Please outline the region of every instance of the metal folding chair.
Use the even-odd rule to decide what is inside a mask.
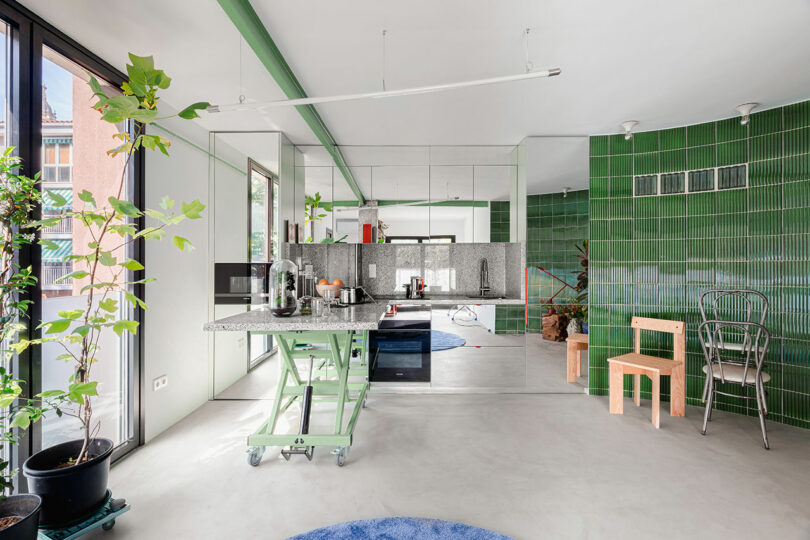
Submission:
[[[747,321],[739,322],[711,319],[703,322],[699,327],[698,332],[706,363],[703,370],[706,375],[706,390],[704,394],[706,403],[702,435],[706,434],[708,423],[711,419],[713,401],[718,394],[749,400],[756,400],[763,440],[765,448],[769,449],[765,420],[767,413],[767,394],[763,385],[771,379],[763,369],[771,335],[762,324]],[[737,383],[744,389],[742,395],[717,390],[717,383]],[[755,391],[755,396],[749,396],[747,390],[752,387]]]

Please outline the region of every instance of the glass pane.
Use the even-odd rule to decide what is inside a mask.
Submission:
[[[271,193],[272,203],[272,220],[271,243],[271,253],[270,260],[276,260],[278,257],[280,247],[279,246],[279,223],[278,192],[279,194],[278,185],[278,180],[276,179],[273,183],[273,188]]]
[[[102,122],[96,112],[91,109],[92,93],[86,84],[87,76],[83,69],[44,46],[42,63],[43,85],[42,135],[44,148],[43,161],[64,164],[44,167],[42,189],[58,191],[67,201],[63,208],[48,207],[44,210],[52,214],[84,205],[75,194],[86,189],[94,194],[97,201],[104,201],[111,196],[132,200],[126,183],[118,196],[124,156],[111,157],[105,152],[116,144],[113,135],[126,127]],[[99,396],[93,400],[93,429],[97,436],[110,438],[117,446],[133,437],[132,342],[127,332],[120,338],[111,331],[101,332],[96,363],[92,365],[91,380],[98,381]],[[47,321],[57,319],[59,311],[85,308],[89,296],[81,290],[87,280],[55,281],[74,269],[74,264],[66,258],[72,253],[85,254],[89,252],[88,243],[93,241],[89,231],[82,226],[64,221],[42,232],[42,237],[51,241],[48,248],[42,248],[40,278],[42,293],[42,318]],[[75,367],[74,362],[57,358],[66,351],[58,343],[47,343],[42,346],[41,386],[43,390],[66,389]],[[49,415],[42,424],[42,448],[81,437],[80,424],[74,417]],[[118,318],[132,318],[130,305],[122,297],[114,298],[119,306]],[[111,249],[117,245],[116,238],[109,236],[102,241],[102,246]],[[114,253],[119,260],[133,255],[119,250]],[[104,267],[98,278],[102,281],[110,270]],[[116,90],[107,87],[107,93],[115,95]],[[84,268],[81,263],[75,263],[75,269]],[[78,146],[78,152],[73,152],[73,145]],[[74,154],[73,166],[69,165]]]
[[[56,144],[44,144],[44,154],[43,152],[44,159],[44,164],[56,164]],[[45,90],[43,88],[43,93]]]
[[[268,232],[269,217],[268,213],[269,207],[269,199],[268,195],[269,187],[269,183],[267,178],[254,169],[250,170],[251,177],[250,182],[251,187],[250,196],[251,217],[250,226],[250,242],[251,246],[250,255],[250,262],[265,262],[269,260],[269,251]]]

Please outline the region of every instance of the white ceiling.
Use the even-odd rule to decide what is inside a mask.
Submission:
[[[642,130],[694,123],[734,115],[734,105],[753,100],[770,107],[810,98],[810,31],[810,2],[803,0],[681,0],[677,2],[652,2],[648,0],[578,1],[415,0],[411,1],[253,0],[253,5],[310,96],[381,90],[381,30],[387,29],[387,88],[398,88],[519,73],[524,70],[523,28],[531,27],[530,56],[536,68],[561,67],[560,77],[400,98],[322,105],[317,108],[341,145],[443,144],[452,145],[514,145],[528,135],[576,135],[620,132],[620,121],[638,119]],[[246,46],[241,47],[239,34],[215,1],[142,0],[136,9],[124,0],[92,1],[22,0],[24,4],[117,67],[124,68],[127,51],[152,55],[174,80],[164,100],[177,108],[198,100],[233,104],[242,93],[252,100],[283,99],[283,95]],[[209,115],[199,121],[206,129],[267,129],[284,131],[296,144],[317,144],[315,137],[293,109],[275,109],[265,113],[246,112]]]

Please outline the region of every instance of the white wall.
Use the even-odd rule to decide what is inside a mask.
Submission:
[[[201,328],[208,318],[210,255],[208,240],[208,229],[211,216],[210,208],[206,208],[202,219],[185,221],[171,231],[189,239],[195,246],[194,251],[181,253],[168,240],[146,242],[145,259],[147,276],[157,278],[156,282],[146,285],[145,299],[149,307],[144,317],[143,386],[145,390],[143,403],[145,438],[147,442],[203,404],[208,399],[208,342]],[[158,152],[146,152],[145,207],[157,208],[161,198],[166,194],[179,203],[197,198],[207,206],[210,201],[208,188],[209,162],[206,153],[154,127],[151,132],[172,139],[169,158]],[[189,121],[165,122],[166,127],[203,148],[208,147],[208,133]],[[169,385],[156,392],[152,390],[152,379],[163,375],[168,375]]]

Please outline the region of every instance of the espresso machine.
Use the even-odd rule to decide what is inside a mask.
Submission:
[[[416,276],[412,276],[409,283],[404,284],[403,286],[405,290],[405,295],[407,299],[424,299],[424,281],[422,277]]]

